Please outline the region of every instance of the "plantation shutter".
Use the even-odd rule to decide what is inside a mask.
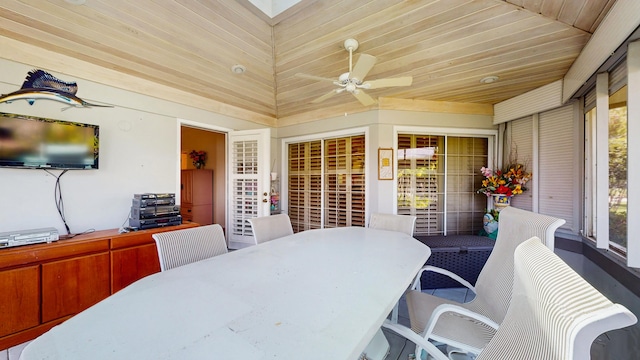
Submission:
[[[322,197],[322,157],[321,140],[316,141],[290,144],[288,146],[289,167],[288,170],[288,212],[294,232],[298,232],[310,229],[322,228],[321,213]]]
[[[398,134],[398,206],[397,213],[401,215],[412,215],[417,217],[414,235],[431,235],[444,234],[444,175],[445,171],[444,146],[445,136]],[[425,156],[419,153],[419,149],[429,149],[429,155]]]
[[[324,227],[365,226],[365,135],[346,137],[325,140],[325,171],[324,175],[325,185],[324,193],[325,197],[325,208]]]
[[[533,172],[533,120],[531,116],[511,121],[511,145],[505,147],[505,158],[503,162],[505,166],[509,163],[509,151],[511,151],[511,159],[523,164],[528,172]],[[512,198],[511,205],[518,208],[531,211],[533,208],[533,194],[531,190],[533,184],[531,180],[525,186],[528,190]]]
[[[574,233],[578,232],[578,224],[573,220],[577,218],[577,207],[573,200],[576,189],[576,184],[580,182],[578,160],[575,149],[577,149],[575,123],[573,119],[573,105],[572,104],[539,114],[539,195],[539,212],[548,215],[565,219],[567,223],[561,227],[567,229]]]

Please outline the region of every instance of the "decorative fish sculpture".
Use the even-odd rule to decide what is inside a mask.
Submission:
[[[4,102],[10,103],[16,100],[25,100],[32,106],[36,100],[51,100],[61,102],[70,106],[62,109],[64,111],[72,107],[114,107],[110,105],[102,105],[89,103],[76,96],[77,88],[76,82],[65,82],[42,70],[41,69],[29,71],[25,80],[20,89],[11,93],[0,95],[0,103]]]

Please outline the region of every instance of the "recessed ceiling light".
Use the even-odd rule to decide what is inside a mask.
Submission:
[[[499,77],[497,76],[488,76],[483,78],[479,81],[482,83],[487,84],[493,83],[499,80]]]
[[[86,3],[86,0],[64,0],[68,3],[74,5],[82,5]]]
[[[238,64],[234,65],[231,68],[232,73],[237,74],[242,74],[246,71],[246,67],[242,65]]]

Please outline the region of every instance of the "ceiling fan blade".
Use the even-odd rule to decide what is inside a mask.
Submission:
[[[412,76],[408,76],[406,77],[390,78],[382,79],[367,81],[360,86],[361,88],[368,89],[374,89],[387,87],[406,86],[410,86],[412,83]]]
[[[301,73],[296,73],[295,76],[300,78],[313,79],[311,80],[325,81],[334,82],[337,80],[335,79],[327,78],[311,75],[309,75]]]
[[[377,60],[375,56],[370,55],[366,54],[361,54],[352,71],[350,75],[350,79],[357,79],[357,81],[363,81],[368,73],[372,68]]]
[[[319,103],[327,99],[344,90],[343,88],[339,88],[341,89],[336,89],[332,90],[324,95],[321,96],[313,100],[312,103]]]
[[[368,106],[372,105],[376,103],[376,100],[371,97],[371,96],[367,94],[362,90],[357,90],[352,92],[353,95],[360,101],[362,105],[367,106]]]

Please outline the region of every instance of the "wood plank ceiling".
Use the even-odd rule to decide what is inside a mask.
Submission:
[[[348,111],[363,111],[363,106],[349,93],[341,93],[317,105],[310,102],[333,89],[334,84],[295,77],[296,72],[335,79],[348,69],[348,53],[342,46],[345,39],[354,38],[360,42],[354,60],[363,52],[379,59],[367,76],[367,80],[413,75],[413,86],[368,90],[373,97],[493,104],[562,78],[616,0],[432,0],[412,1],[390,0],[304,0],[271,20],[246,0],[88,0],[78,7],[64,0],[0,1],[0,36],[58,53],[250,112],[274,119],[294,118],[309,112],[325,116]],[[58,67],[50,70],[100,82],[87,71]],[[480,84],[480,78],[496,75],[501,79],[493,84]],[[248,69],[241,75],[233,74],[230,67],[239,63]]]

